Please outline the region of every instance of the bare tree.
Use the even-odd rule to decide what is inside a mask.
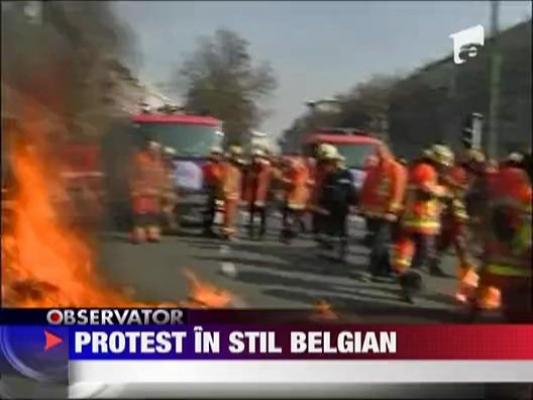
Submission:
[[[351,126],[369,130],[387,137],[388,133],[388,120],[389,110],[393,93],[399,80],[397,76],[376,75],[368,81],[357,85],[345,95],[341,96],[341,110],[339,118],[339,123],[343,126]]]
[[[368,81],[360,83],[345,93],[337,94],[335,98],[339,105],[339,110],[335,112],[312,112],[297,118],[293,123],[291,127],[283,132],[283,142],[288,150],[297,150],[299,144],[305,134],[317,128],[324,127],[347,127],[365,129],[387,138],[388,132],[389,108],[399,80],[397,76],[378,75],[373,77]]]
[[[272,68],[267,62],[254,66],[249,50],[249,43],[234,32],[219,28],[212,37],[200,39],[196,50],[183,63],[177,73],[178,88],[182,91],[186,100],[186,108],[192,112],[210,114],[224,121],[224,130],[229,142],[239,143],[244,135],[258,125],[265,113],[261,101],[271,94],[277,85]]]

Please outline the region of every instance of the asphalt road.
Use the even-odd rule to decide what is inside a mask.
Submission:
[[[195,229],[183,230],[179,235],[164,237],[160,243],[150,243],[139,245],[129,244],[126,233],[106,232],[101,243],[101,259],[99,264],[109,280],[129,291],[136,299],[151,301],[173,301],[187,298],[189,292],[188,283],[183,274],[183,269],[189,269],[202,280],[222,289],[228,290],[239,299],[238,307],[278,309],[309,309],[321,299],[330,303],[334,311],[348,321],[381,322],[466,322],[466,311],[453,300],[453,294],[457,283],[455,277],[455,262],[452,255],[446,255],[442,263],[443,269],[451,276],[444,278],[434,277],[424,274],[426,289],[412,306],[400,299],[399,287],[396,282],[382,283],[368,282],[366,271],[369,251],[359,243],[364,234],[364,224],[361,219],[353,218],[350,224],[350,239],[349,254],[345,263],[340,263],[325,257],[308,235],[302,235],[289,246],[278,241],[280,219],[272,216],[267,237],[261,241],[248,240],[242,225],[239,238],[235,243],[201,237]]]
[[[105,279],[126,290],[137,300],[158,302],[184,300],[189,297],[191,288],[183,272],[187,268],[201,280],[222,289],[230,291],[239,301],[233,304],[237,307],[271,309],[299,309],[309,312],[320,299],[329,302],[338,321],[369,323],[416,323],[467,322],[467,313],[452,300],[456,283],[453,256],[446,255],[441,266],[451,277],[438,278],[425,275],[426,290],[414,304],[408,304],[400,300],[398,283],[376,283],[365,280],[369,251],[359,243],[365,233],[363,221],[355,220],[350,223],[350,240],[349,255],[346,263],[338,263],[324,257],[308,235],[298,238],[289,246],[278,242],[280,218],[272,218],[268,236],[262,241],[252,241],[242,235],[238,241],[229,243],[216,239],[202,238],[195,229],[184,230],[179,235],[164,237],[161,243],[137,245],[129,243],[127,233],[103,232],[99,241],[99,271]],[[0,398],[67,398],[66,384],[40,383],[22,377],[4,362],[1,366]],[[433,384],[423,388],[448,398],[479,398],[485,389],[484,385],[468,385],[445,385],[441,388]],[[375,387],[368,387],[365,397],[394,397],[403,393],[406,397],[431,398],[432,394],[421,391],[420,385],[380,386],[378,393]]]

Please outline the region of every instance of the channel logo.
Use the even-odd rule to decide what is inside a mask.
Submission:
[[[467,60],[477,56],[480,48],[484,45],[484,29],[482,25],[477,25],[458,32],[454,33],[449,36],[453,41],[453,59],[455,64],[462,64]]]

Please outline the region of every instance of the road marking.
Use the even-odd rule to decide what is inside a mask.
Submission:
[[[238,272],[236,267],[234,263],[230,262],[221,262],[221,264],[220,271],[225,275],[233,279],[237,277]]]

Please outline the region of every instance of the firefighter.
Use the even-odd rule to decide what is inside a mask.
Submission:
[[[503,164],[490,182],[487,199],[488,203],[487,212],[483,221],[485,229],[483,262],[480,272],[480,281],[475,301],[475,309],[484,308],[484,303],[490,300],[490,294],[497,296],[496,289],[500,294],[500,301],[504,318],[510,322],[533,322],[533,315],[531,307],[532,295],[531,279],[532,275],[531,252],[531,213],[532,189],[526,172],[521,168],[522,158],[512,153]]]
[[[363,164],[363,169],[365,176],[372,175],[376,176],[378,169],[379,159],[376,154],[371,154],[367,156]],[[366,247],[371,247],[373,242],[373,234],[374,230],[369,228],[373,226],[372,218],[368,218],[363,215],[367,229],[365,236],[364,236],[362,244]]]
[[[210,152],[208,160],[202,167],[204,185],[207,192],[207,203],[204,211],[203,230],[203,235],[210,237],[214,237],[215,235],[213,228],[217,207],[217,201],[221,200],[220,196],[221,186],[222,160],[223,152],[221,148],[217,147],[213,147]]]
[[[323,183],[325,176],[329,173],[332,168],[331,159],[337,152],[337,148],[330,144],[322,143],[317,149],[317,157],[315,166],[312,171],[313,175],[311,176],[312,186],[310,190],[310,196],[308,208],[312,214],[312,229],[315,240],[318,243],[322,243],[324,238],[323,236],[326,223],[322,207],[319,200],[322,192]]]
[[[145,149],[141,150],[134,156],[133,165],[133,173],[131,179],[131,189],[133,216],[133,222],[132,241],[135,243],[141,243],[147,240],[154,242],[160,240],[160,225],[161,209],[160,202],[163,183],[165,176],[164,168],[161,155],[161,145],[154,141],[149,141]]]
[[[378,148],[377,158],[379,162],[367,173],[361,189],[359,203],[360,211],[367,222],[367,228],[370,232],[371,242],[371,251],[369,269],[371,274],[374,278],[388,276],[390,272],[389,252],[388,247],[391,240],[393,229],[402,208],[407,178],[407,172],[404,166],[396,161],[387,146],[383,145]]]
[[[259,215],[260,221],[259,239],[262,239],[266,233],[267,213],[267,199],[269,192],[272,175],[272,166],[265,153],[262,149],[255,149],[252,153],[252,161],[245,178],[244,189],[244,197],[249,213],[249,236],[251,239],[255,238],[254,233],[254,220],[256,215]]]
[[[163,164],[165,173],[161,201],[161,209],[166,229],[170,232],[175,232],[177,229],[176,212],[178,201],[178,194],[175,179],[175,171],[174,158],[177,152],[171,147],[165,147],[163,150]]]
[[[242,149],[238,146],[230,146],[229,153],[227,159],[222,163],[221,174],[221,192],[224,205],[224,218],[222,230],[223,238],[227,240],[234,240],[237,232],[237,225],[239,206],[242,188],[242,169],[244,162],[242,158]]]
[[[404,209],[400,223],[400,234],[394,244],[391,263],[394,270],[398,273],[403,297],[407,302],[413,302],[415,295],[421,290],[422,282],[420,274],[413,270],[430,263],[434,256],[435,246],[435,239],[440,229],[440,215],[441,207],[440,202],[447,194],[446,188],[439,183],[439,176],[443,175],[447,169],[453,165],[454,156],[450,149],[443,145],[435,145],[430,149],[425,151],[423,159],[412,167],[408,175],[408,183]]]
[[[464,275],[463,271],[472,267],[472,263],[467,259],[465,238],[468,216],[464,200],[464,196],[467,186],[467,175],[465,170],[459,163],[442,176],[441,182],[447,189],[448,195],[443,198],[441,214],[441,230],[436,241],[436,251],[430,267],[430,271],[432,275],[443,277],[447,275],[440,269],[440,262],[443,254],[449,247],[453,246],[460,265],[458,269],[460,277]]]
[[[327,232],[331,239],[339,245],[339,261],[344,260],[347,252],[348,242],[348,232],[347,219],[350,209],[355,204],[355,194],[353,177],[349,170],[345,167],[345,158],[336,152],[326,156],[326,166],[331,165],[331,168],[327,168],[328,172],[324,179],[322,187],[321,203],[325,210],[328,219]],[[327,248],[334,248],[330,243]]]
[[[301,221],[308,203],[309,193],[308,187],[309,171],[304,161],[300,157],[295,156],[286,158],[283,181],[285,187],[283,227],[281,234],[282,241],[288,243],[296,236],[297,232],[296,227],[301,226]]]

